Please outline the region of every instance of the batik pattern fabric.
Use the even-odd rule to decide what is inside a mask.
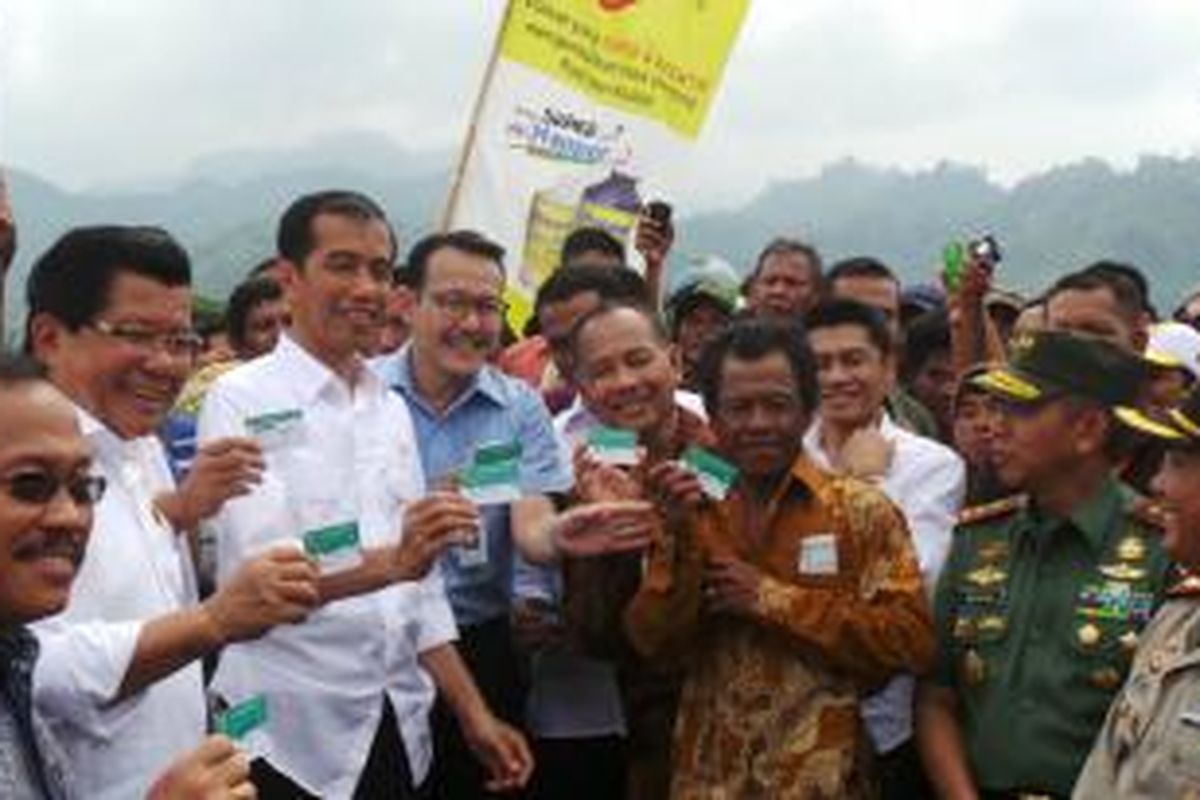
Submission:
[[[899,672],[920,673],[929,667],[934,653],[933,626],[904,517],[879,490],[854,480],[826,475],[801,456],[755,523],[745,496],[737,488],[724,502],[704,504],[699,511],[672,521],[662,542],[652,548],[642,586],[626,612],[626,628],[635,646],[647,656],[684,663],[686,676],[675,733],[671,800],[871,798],[871,747],[859,717],[859,697]],[[703,564],[713,556],[737,558],[758,568],[763,575],[754,608],[741,615],[707,613],[703,601]]]

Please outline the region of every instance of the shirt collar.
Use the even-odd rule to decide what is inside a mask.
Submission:
[[[790,472],[792,479],[802,487],[805,491],[814,496],[817,494],[817,490],[828,481],[828,477],[810,458],[802,449],[792,466]]]
[[[285,332],[271,355],[284,366],[301,396],[301,401],[310,401],[315,399],[330,386],[339,386],[349,389],[345,380],[313,355]],[[356,386],[369,386],[378,380],[372,371],[360,360],[359,381]]]
[[[448,415],[477,395],[482,397],[501,407],[508,406],[509,400],[501,374],[488,363],[479,369],[468,384],[441,415]],[[411,343],[405,345],[402,349],[388,360],[380,365],[380,373],[390,385],[399,390],[407,397],[429,407],[417,388],[413,371],[413,355]]]
[[[1075,508],[1069,516],[1069,520],[1074,527],[1083,534],[1084,538],[1095,551],[1100,552],[1105,544],[1113,521],[1121,516],[1122,498],[1117,481],[1111,477],[1106,477],[1104,482],[1091,497]]]

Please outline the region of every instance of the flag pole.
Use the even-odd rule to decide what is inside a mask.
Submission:
[[[465,139],[454,168],[451,186],[437,228],[443,231],[448,229],[460,196],[468,161],[475,144],[484,101],[493,78],[500,55],[501,45],[512,14],[513,4],[521,0],[508,0],[488,60],[484,75],[474,101]]]

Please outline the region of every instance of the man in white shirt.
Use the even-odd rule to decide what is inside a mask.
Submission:
[[[817,307],[807,318],[809,340],[817,358],[821,398],[819,415],[805,436],[805,451],[819,466],[874,482],[903,511],[911,532],[927,593],[931,596],[950,545],[953,527],[965,495],[965,467],[961,458],[947,447],[898,427],[886,412],[885,401],[896,380],[894,340],[883,317],[874,309],[851,300],[834,300]],[[929,796],[912,741],[913,676],[905,675],[894,678],[883,690],[863,701],[862,715],[878,753],[884,798]]]
[[[490,787],[504,791],[525,785],[533,766],[524,738],[492,713],[455,649],[456,628],[435,561],[448,546],[468,544],[480,522],[477,509],[466,499],[446,491],[426,492],[413,426],[405,404],[363,361],[381,326],[396,247],[392,231],[377,203],[355,192],[329,191],[299,198],[279,222],[278,245],[293,324],[274,351],[223,375],[210,390],[200,415],[200,441],[248,430],[263,442],[266,464],[262,483],[248,496],[228,504],[215,519],[219,586],[248,558],[279,541],[302,543],[322,559],[321,608],[303,625],[274,631],[259,641],[226,649],[213,686],[228,703],[264,695],[271,718],[263,734],[264,757],[254,764],[255,780],[262,797],[401,798],[418,796],[432,759],[428,715],[437,687],[456,716],[472,749],[488,770]]]
[[[301,620],[317,599],[316,568],[295,548],[265,553],[237,573],[222,591],[198,605],[188,532],[232,495],[246,491],[260,471],[257,447],[243,439],[214,442],[199,455],[193,474],[176,490],[160,443],[152,435],[171,406],[188,373],[196,347],[191,325],[190,267],[186,253],[163,231],[152,228],[103,226],[71,230],[35,263],[28,282],[28,341],[33,354],[47,366],[52,382],[71,400],[109,490],[95,509],[94,532],[64,612],[35,626],[43,649],[34,680],[35,702],[63,746],[77,780],[93,798],[130,798],[144,793],[163,766],[200,743],[207,725],[200,659],[231,641],[253,638],[274,625]]]

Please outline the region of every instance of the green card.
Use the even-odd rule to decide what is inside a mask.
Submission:
[[[588,447],[592,454],[601,462],[615,466],[634,466],[638,464],[639,460],[637,449],[637,436],[634,432],[626,430],[601,426],[590,430],[588,437]]]
[[[332,569],[346,569],[362,564],[361,542],[358,521],[349,521],[307,531],[303,535],[303,543],[305,552],[320,563],[323,570]]]
[[[223,734],[237,742],[241,742],[254,731],[263,727],[267,721],[267,705],[265,696],[257,695],[243,702],[233,706],[218,715],[216,722],[216,731]]]
[[[695,474],[705,494],[716,500],[724,500],[739,474],[737,468],[718,456],[700,447],[690,446],[685,451],[682,458],[683,464]]]

